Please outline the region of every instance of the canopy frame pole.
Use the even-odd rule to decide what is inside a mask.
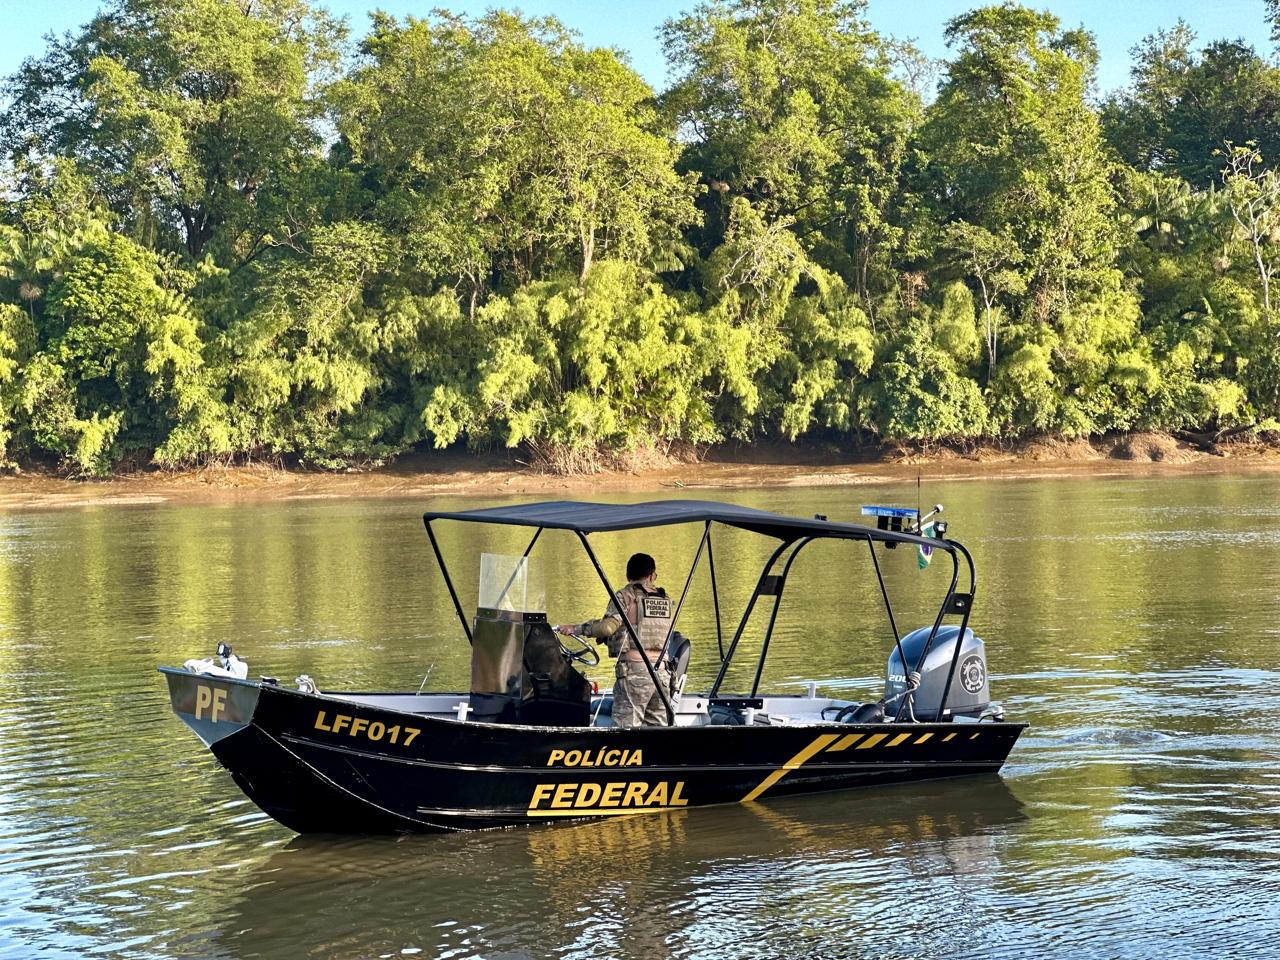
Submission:
[[[538,527],[522,555],[522,558],[527,558],[530,554],[533,548],[544,529],[543,527]]]
[[[757,696],[769,647],[782,599],[790,568],[802,549],[816,538],[806,537],[799,541],[784,565],[778,586],[778,591],[774,597],[774,604],[762,643],[760,655],[750,695],[753,698]]]
[[[724,650],[720,608],[712,547],[711,530],[711,521],[706,521],[706,538],[709,570],[716,625],[718,650],[722,663],[725,655]]]
[[[950,554],[953,565],[953,570],[950,584],[917,662],[912,672],[919,672],[924,664],[936,637],[955,591],[959,575],[959,563],[956,551],[952,550]],[[899,722],[908,697],[903,696],[899,701],[895,714],[894,721]],[[945,699],[940,706],[940,710],[945,708]],[[903,664],[905,670],[906,662],[904,657]]]
[[[517,564],[513,570],[498,599],[495,605],[500,610],[501,604],[505,599],[509,590],[513,584],[520,570],[521,564]],[[528,558],[534,546],[542,533],[544,528],[538,527],[529,543],[522,554],[522,560]]]
[[[905,666],[907,661],[901,643],[900,633],[896,625],[896,620],[887,591],[887,587],[876,555],[874,541],[868,536],[867,543],[881,591],[894,639],[895,644],[901,663]],[[901,702],[898,709],[901,709]]]
[[[702,555],[703,549],[707,544],[710,536],[710,526],[708,522],[688,574],[685,584],[675,609],[673,616],[658,657],[659,663],[666,656],[683,604],[691,586],[692,581]]]
[[[642,659],[666,710],[669,726],[675,726],[675,718],[673,706],[667,692],[659,681],[653,663],[639,641],[638,633],[629,618],[623,604],[614,602],[623,624]],[[616,595],[585,534],[579,529],[576,533],[608,594],[611,602],[615,599]]]
[[[972,608],[972,598],[976,591],[976,571],[971,555],[965,547],[957,542],[955,545],[964,556],[968,565],[970,577],[970,602],[965,607],[962,617],[954,653],[942,695],[941,706],[945,708],[954,678]]]
[[[458,617],[461,623],[469,644],[473,646],[473,638],[470,625],[467,621],[436,538],[429,519],[424,518],[424,524],[436,558]]]
[[[743,616],[730,644],[729,650],[722,660],[720,669],[708,695],[708,699],[716,698],[743,633],[747,625],[766,578],[779,556],[795,542],[784,540],[768,559],[763,567],[752,595],[744,611]]]

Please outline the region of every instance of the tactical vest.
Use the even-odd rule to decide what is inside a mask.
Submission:
[[[651,659],[664,647],[674,619],[674,602],[663,593],[647,594],[641,588],[629,585],[618,593],[618,606],[625,612],[636,632],[641,647],[650,654]],[[616,657],[633,646],[625,624],[609,638],[608,647],[610,654]]]

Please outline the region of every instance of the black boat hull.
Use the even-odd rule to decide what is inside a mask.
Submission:
[[[518,726],[444,720],[251,682],[205,676],[164,668],[174,710],[204,741],[250,799],[278,822],[300,833],[368,833],[469,830],[631,814],[755,800],[777,796],[999,771],[1026,724],[1011,723],[939,723],[712,726],[631,728]]]

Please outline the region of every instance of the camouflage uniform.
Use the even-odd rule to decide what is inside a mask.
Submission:
[[[619,610],[623,609],[645,648],[658,680],[664,689],[670,689],[670,670],[663,648],[671,622],[671,601],[661,589],[649,594],[639,583],[630,583],[616,593],[602,618],[582,624],[578,632],[583,635],[606,640],[610,654],[616,656],[613,718],[614,726],[667,725],[666,709],[639,651],[625,627]]]

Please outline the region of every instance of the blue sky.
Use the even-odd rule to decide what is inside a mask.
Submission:
[[[1101,57],[1099,87],[1105,91],[1127,83],[1130,48],[1144,37],[1183,18],[1196,30],[1201,40],[1244,38],[1262,52],[1270,53],[1269,29],[1264,20],[1264,0],[1053,0],[1029,5],[1052,10],[1069,28],[1083,24],[1097,36]],[[634,66],[656,87],[664,86],[665,68],[656,32],[662,22],[692,5],[690,0],[558,0],[524,0],[518,3],[495,3],[490,0],[386,0],[370,3],[359,0],[331,0],[326,6],[348,17],[356,34],[365,32],[368,10],[382,8],[394,14],[424,14],[437,5],[465,13],[479,13],[492,6],[516,6],[530,14],[554,14],[579,32],[587,43],[627,50]],[[85,23],[101,4],[94,0],[0,0],[5,30],[0,31],[0,75],[11,74],[25,57],[39,53],[44,47],[42,37],[50,31],[60,33]],[[870,0],[869,17],[878,31],[902,39],[913,39],[929,56],[944,57],[943,27],[949,18],[981,4],[978,0]]]

